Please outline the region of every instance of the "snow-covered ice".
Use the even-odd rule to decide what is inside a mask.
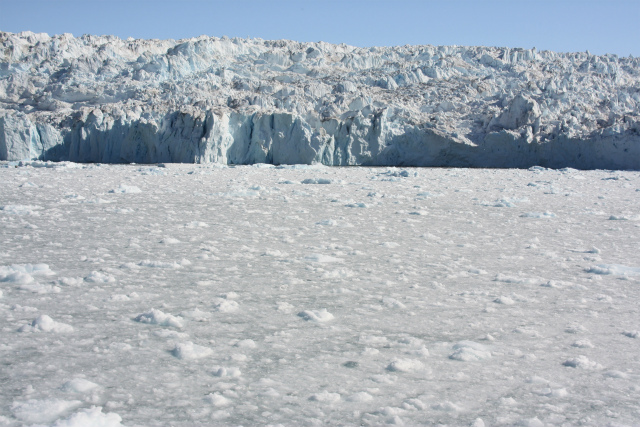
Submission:
[[[40,207],[0,210],[0,358],[1,362],[0,426],[106,427],[284,425],[615,426],[635,426],[640,418],[640,353],[640,221],[609,219],[613,216],[631,218],[640,213],[640,173],[624,171],[437,169],[218,166],[165,164],[160,175],[136,165],[67,164],[54,167],[37,161],[0,169],[0,205]],[[123,184],[141,189],[139,193],[109,193]],[[306,180],[329,180],[325,185],[302,184]],[[347,206],[366,202],[366,210]]]

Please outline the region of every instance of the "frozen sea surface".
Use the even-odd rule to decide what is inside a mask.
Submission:
[[[554,170],[418,169],[169,165],[165,167],[126,165],[34,164],[24,167],[2,162],[0,166],[0,385],[0,425],[7,426],[390,425],[510,426],[633,426],[640,418],[640,172]]]

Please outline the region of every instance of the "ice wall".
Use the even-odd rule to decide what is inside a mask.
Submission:
[[[342,45],[201,37],[187,40],[122,40],[112,37],[0,33],[0,160],[38,159],[112,163],[215,162],[230,164],[268,163],[285,164],[318,162],[329,165],[367,165],[513,167],[533,166],[622,169],[640,169],[640,59],[577,53],[564,54],[509,48],[412,46],[365,49]]]

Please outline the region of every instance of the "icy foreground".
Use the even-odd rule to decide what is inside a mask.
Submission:
[[[262,163],[287,164],[508,167],[570,167],[584,169],[640,169],[640,58],[502,48],[443,46],[408,46],[389,48],[358,48],[345,45],[200,37],[187,40],[123,40],[113,37],[0,33],[0,160],[42,160],[114,163],[147,163],[166,162],[244,164]]]
[[[307,425],[594,426],[633,426],[640,420],[640,172],[545,170],[415,169],[239,166],[231,168],[212,165],[126,166],[36,162],[24,167],[0,167],[0,350],[2,389],[0,396],[0,426],[200,426]]]

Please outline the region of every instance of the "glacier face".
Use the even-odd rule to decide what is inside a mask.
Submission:
[[[0,33],[0,160],[32,159],[114,163],[196,162],[293,164],[494,167],[527,167],[531,166],[621,169],[640,169],[640,59],[520,49],[448,46],[416,46],[360,48],[345,45],[203,37],[185,40],[124,40],[111,36],[85,36]]]

